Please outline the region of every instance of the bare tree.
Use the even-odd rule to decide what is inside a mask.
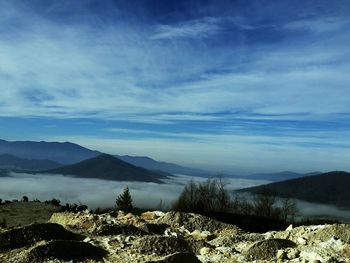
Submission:
[[[259,216],[270,217],[276,217],[274,207],[276,203],[277,199],[275,194],[269,191],[265,190],[264,190],[254,196],[254,201],[253,201],[255,212],[255,214]]]
[[[210,212],[229,212],[231,204],[230,196],[228,192],[225,188],[227,184],[222,177],[217,178],[211,178],[204,182],[199,182],[197,183],[192,180],[184,187],[184,189],[175,203],[173,207],[174,210],[189,212],[205,213]]]
[[[291,198],[285,198],[281,199],[281,214],[282,218],[284,221],[288,221],[288,220],[293,222],[298,212],[298,209],[296,200]]]
[[[198,192],[197,185],[194,181],[193,179],[188,183],[186,184],[183,190],[173,207],[174,209],[175,210],[187,212],[195,212],[199,208],[197,207],[198,201]]]

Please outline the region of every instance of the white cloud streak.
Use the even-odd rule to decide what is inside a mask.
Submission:
[[[204,18],[188,21],[181,23],[177,25],[159,25],[155,30],[155,34],[149,38],[153,40],[166,39],[189,38],[203,38],[217,33],[221,30],[219,24],[221,20],[217,18],[211,17],[204,17]]]
[[[350,21],[349,17],[323,17],[321,18],[308,19],[304,19],[287,23],[284,27],[289,30],[306,30],[311,31],[317,33],[328,32],[336,30],[347,29],[345,28],[349,26],[350,22]]]
[[[339,114],[349,114],[350,88],[350,54],[348,46],[350,35],[343,29],[348,23],[348,18],[321,18],[297,20],[274,26],[274,30],[280,30],[285,38],[275,42],[249,42],[248,36],[238,32],[237,39],[218,48],[206,41],[226,34],[224,27],[229,23],[249,34],[260,26],[249,22],[249,18],[233,18],[209,16],[170,24],[158,24],[136,25],[119,21],[114,23],[102,22],[97,26],[90,22],[59,23],[36,12],[21,8],[9,1],[2,1],[0,11],[0,117],[96,118],[102,120],[117,120],[150,124],[176,124],[180,121],[224,121],[225,117],[217,113],[227,113],[232,121],[237,117],[252,120],[280,119],[298,121],[330,120]],[[198,134],[184,131],[177,135],[173,132],[152,133],[150,138],[131,139],[85,138],[64,135],[63,141],[70,140],[105,151],[116,153],[152,155],[161,160],[179,160],[183,163],[202,165],[207,165],[209,159],[218,168],[224,163],[233,163],[238,166],[269,167],[297,170],[307,167],[318,170],[329,164],[328,168],[348,168],[349,152],[343,148],[347,145],[346,136],[335,132],[322,138],[313,138],[315,134],[298,132],[299,136],[278,137],[261,135],[247,136],[236,134],[223,134],[227,126],[221,127],[218,123],[217,130]],[[307,142],[316,144],[321,143],[323,139],[342,149],[305,149],[298,145]],[[300,166],[302,158],[310,164]],[[310,160],[314,155],[319,155],[317,160]],[[157,139],[157,135],[169,138]]]
[[[301,48],[287,45],[277,49],[273,46],[261,51],[253,47],[250,48],[251,56],[244,51],[242,60],[234,60],[228,65],[234,54],[242,50],[237,47],[224,47],[221,54],[211,54],[208,46],[192,46],[187,42],[166,44],[148,39],[153,29],[146,27],[143,32],[132,26],[107,25],[102,29],[80,24],[66,25],[59,25],[34,13],[24,14],[14,9],[10,12],[2,9],[0,12],[9,20],[32,21],[33,26],[12,32],[4,27],[5,35],[0,41],[0,85],[2,94],[0,101],[1,116],[41,116],[65,118],[80,117],[94,117],[106,119],[130,119],[134,121],[152,122],[171,121],[180,119],[193,120],[207,118],[217,118],[214,113],[225,111],[230,112],[245,111],[249,113],[280,114],[287,113],[291,114],[304,113],[316,114],[343,113],[348,112],[348,102],[350,98],[348,73],[350,66],[348,62],[334,64],[334,59],[343,59],[350,56],[341,40],[350,39],[348,35],[339,34],[326,44],[318,43]],[[153,38],[174,38],[205,35],[218,32],[220,28],[220,18],[206,17],[182,24],[156,27],[157,34]],[[235,63],[244,65],[246,59],[251,60],[248,71],[234,71]],[[145,119],[145,114],[154,114],[156,120]],[[227,70],[223,73],[207,73],[222,68]],[[322,24],[315,20],[311,21],[315,24]],[[296,24],[305,22],[296,20]],[[337,23],[330,19],[331,24]],[[208,115],[199,117],[203,113]]]

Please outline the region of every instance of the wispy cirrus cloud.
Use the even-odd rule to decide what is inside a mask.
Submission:
[[[221,29],[220,24],[221,20],[219,18],[209,17],[206,17],[198,19],[192,20],[180,23],[176,25],[159,25],[155,28],[155,32],[150,38],[153,40],[166,39],[189,38],[200,38],[207,37],[214,34],[218,33]]]
[[[343,16],[345,17],[326,17],[308,18],[290,22],[285,25],[284,28],[290,30],[305,30],[314,32],[319,33],[336,31],[344,29],[345,30],[349,27],[350,21],[349,17]]]
[[[232,149],[238,144],[241,153],[249,159],[251,151],[261,156],[274,147],[288,151],[289,147],[307,148],[311,156],[312,150],[317,153],[323,144],[316,133],[306,131],[309,124],[315,124],[314,128],[324,135],[332,148],[347,145],[346,137],[338,131],[348,132],[350,91],[349,86],[350,52],[348,46],[350,35],[346,29],[349,23],[346,4],[332,6],[326,13],[320,9],[310,10],[299,3],[289,2],[273,8],[268,4],[229,4],[230,8],[219,3],[194,8],[195,4],[182,14],[159,10],[159,5],[130,7],[115,2],[97,3],[93,7],[83,2],[59,3],[55,1],[36,2],[4,1],[0,3],[0,115],[6,127],[6,118],[35,118],[54,121],[65,120],[63,124],[72,127],[77,119],[112,124],[107,127],[78,130],[83,135],[98,135],[105,139],[113,139],[123,131],[113,129],[129,129],[132,139],[147,140],[145,145],[133,148],[136,153],[145,151],[142,147],[147,145],[149,152],[156,152],[148,141],[158,136],[163,139],[158,145],[183,148],[194,156],[186,155],[187,159],[193,160],[196,152],[206,152],[198,140],[213,146],[210,156],[205,155],[206,160],[223,159],[224,154],[232,153],[231,157],[237,157]],[[77,132],[72,128],[64,129],[58,124],[56,134],[50,133],[51,139],[60,134],[74,139]],[[230,142],[230,149],[223,150],[225,140]],[[183,138],[194,150],[182,145]],[[29,136],[36,136],[41,133],[39,129]],[[294,10],[304,10],[301,14]],[[255,142],[257,151],[252,148]],[[215,144],[217,138],[221,143]]]
[[[187,41],[169,46],[148,39],[152,32],[151,27],[147,26],[142,31],[132,25],[120,27],[118,21],[101,29],[88,24],[74,23],[61,27],[55,22],[32,12],[21,17],[22,12],[14,10],[7,17],[14,19],[34,21],[34,26],[25,27],[14,35],[9,29],[5,34],[9,37],[1,39],[0,46],[1,70],[3,74],[0,83],[3,88],[1,102],[1,116],[10,116],[25,115],[30,116],[81,117],[86,116],[109,119],[127,119],[146,122],[186,120],[211,119],[221,119],[217,113],[224,112],[255,114],[290,114],[309,113],[309,115],[348,112],[347,101],[350,95],[347,88],[349,63],[344,59],[350,55],[343,46],[344,34],[335,34],[332,41],[325,39],[328,44],[318,43],[301,47],[288,44],[289,39],[275,44],[282,47],[277,48],[274,44],[260,48],[239,42],[235,47],[223,46],[220,53],[214,53],[212,46],[190,45]],[[178,37],[193,36],[199,32],[217,33],[226,18],[205,17],[169,26],[184,33],[174,34],[174,39]],[[235,24],[250,24],[243,19],[232,18]],[[243,57],[236,56],[243,50]]]

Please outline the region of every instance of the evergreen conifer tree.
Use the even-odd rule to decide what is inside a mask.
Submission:
[[[131,195],[128,187],[126,187],[123,192],[123,193],[118,196],[116,200],[116,206],[118,210],[121,210],[125,212],[131,212],[133,208]]]

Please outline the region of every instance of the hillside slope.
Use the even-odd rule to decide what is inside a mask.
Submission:
[[[59,142],[46,142],[42,141],[38,142],[34,141],[10,141],[0,140],[0,154],[8,154],[13,155],[20,158],[31,159],[46,159],[54,161],[59,163],[66,164],[70,164],[94,157],[100,154],[100,152],[91,150],[76,144],[68,142],[61,143]]]
[[[349,189],[350,183],[350,173],[339,171],[335,171],[316,175],[303,177],[269,184],[260,186],[243,189],[239,190],[245,192],[258,193],[262,191],[267,191],[272,192],[279,196],[295,198],[311,202],[335,205],[341,208],[350,208],[350,193]]]
[[[298,178],[308,176],[321,174],[321,172],[314,172],[305,174],[288,171],[281,171],[283,172],[271,173],[257,173],[246,176],[244,178],[248,179],[259,180],[267,180],[277,182],[277,181],[281,181]]]
[[[0,154],[0,168],[3,169],[9,169],[24,170],[35,171],[47,169],[53,169],[62,166],[62,164],[50,160],[44,159],[28,159],[20,158],[10,154]]]
[[[113,156],[105,154],[102,154],[98,156],[72,165],[60,167],[59,168],[45,171],[42,173],[58,174],[69,175],[73,175],[77,177],[102,179],[120,181],[135,181],[152,182],[161,183],[160,179],[168,177],[163,173],[156,172],[147,170],[143,168],[139,167],[133,165],[123,161]]]

